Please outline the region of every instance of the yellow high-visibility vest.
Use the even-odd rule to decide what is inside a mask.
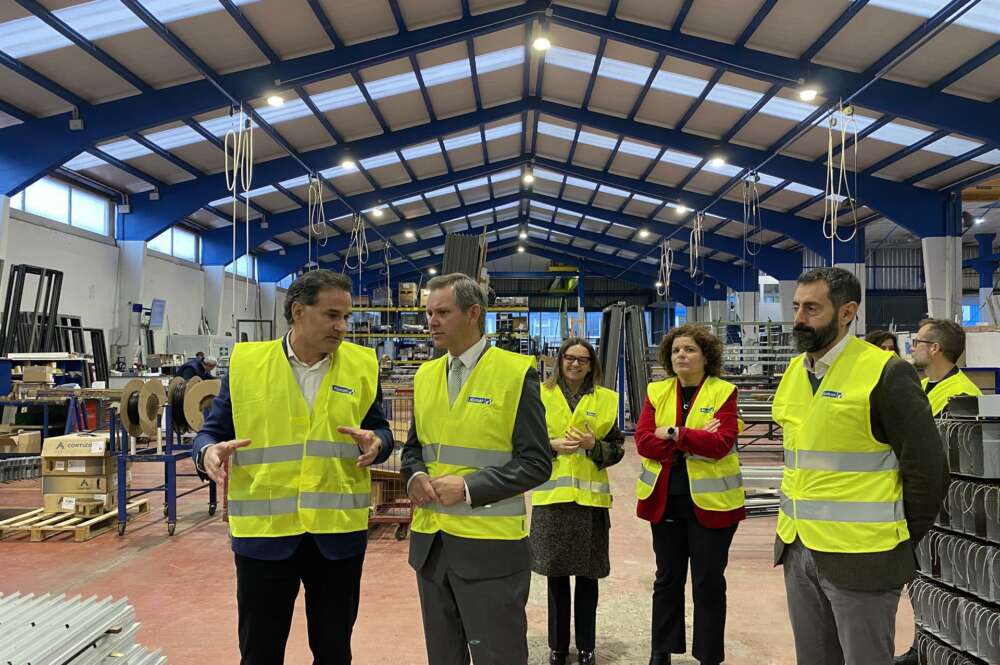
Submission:
[[[951,397],[961,395],[979,396],[983,394],[979,387],[970,380],[960,369],[957,373],[937,383],[927,395],[931,405],[933,415],[937,417],[946,407]],[[923,378],[921,385],[925,389],[929,382],[929,378]]]
[[[417,436],[422,446],[422,454],[431,478],[449,474],[466,475],[486,467],[501,466],[513,459],[512,434],[526,374],[533,364],[533,359],[490,346],[477,362],[453,404],[449,404],[447,381],[447,355],[423,364],[414,377],[414,414]],[[478,539],[521,540],[527,536],[526,509],[523,494],[485,506],[472,507],[463,502],[448,507],[433,503],[414,509],[412,528],[414,532],[431,534],[441,531],[454,536]]]
[[[553,462],[553,470],[549,480],[532,491],[532,505],[546,505],[558,503],[576,503],[583,506],[608,508],[613,504],[607,469],[599,469],[583,449],[578,449],[573,453],[560,453]],[[618,393],[601,386],[594,386],[593,391],[583,396],[572,413],[559,386],[550,388],[544,385],[541,389],[541,398],[545,407],[548,435],[550,439],[564,437],[571,426],[579,430],[592,432],[597,442],[605,437],[617,420],[618,408]]]
[[[336,350],[310,410],[296,379],[280,338],[274,341],[236,344],[231,360],[229,380],[236,439],[251,439],[251,446],[237,450],[231,459],[228,492],[229,525],[233,537],[275,537],[311,533],[345,533],[368,529],[370,478],[368,469],[355,466],[361,451],[352,437],[336,432],[338,425],[358,427],[377,395],[378,365],[374,350],[345,342]]]
[[[826,372],[818,388],[813,392],[802,354],[793,359],[781,380],[773,402],[773,418],[783,428],[784,448],[784,467],[777,532],[783,542],[790,544],[798,537],[807,548],[821,552],[856,553],[888,551],[909,538],[904,510],[902,484],[897,458],[890,446],[875,439],[871,429],[870,396],[893,354],[853,337]]]
[[[715,511],[729,511],[742,507],[745,502],[745,495],[737,450],[734,444],[732,450],[724,457],[718,460],[686,453],[685,458],[692,499],[695,505],[704,510]],[[708,424],[731,396],[736,387],[732,384],[716,377],[707,376],[690,407],[686,420],[686,428],[701,429]],[[676,396],[679,384],[675,376],[664,380],[650,383],[646,395],[655,409],[655,425],[659,427],[676,425]],[[663,467],[659,461],[642,458],[642,471],[636,483],[636,493],[639,500],[648,498],[652,493]]]

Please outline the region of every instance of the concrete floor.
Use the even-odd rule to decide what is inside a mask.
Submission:
[[[235,575],[225,522],[207,516],[207,493],[201,491],[180,500],[177,534],[169,538],[158,506],[130,526],[122,539],[110,532],[79,545],[61,537],[34,544],[24,538],[0,540],[0,592],[58,593],[129,597],[143,626],[139,635],[144,646],[161,649],[172,665],[237,663]],[[610,471],[617,501],[613,509],[611,540],[612,575],[601,583],[598,625],[598,652],[600,663],[643,665],[648,661],[650,597],[654,569],[648,524],[634,517],[633,485],[639,466],[633,446],[625,460]],[[795,662],[781,572],[770,565],[775,518],[754,518],[742,523],[733,543],[727,577],[728,589],[727,665],[791,665]],[[353,640],[356,665],[426,665],[414,572],[407,565],[407,542],[395,541],[391,528],[379,527],[372,535],[365,564],[362,605]],[[535,576],[528,608],[529,635],[532,663],[547,663],[545,581]],[[23,481],[0,486],[0,514],[9,515],[12,508],[40,506],[39,481]],[[310,664],[301,594],[286,655],[288,665]],[[903,651],[913,638],[911,609],[904,598],[897,619],[897,652]],[[136,465],[136,482],[152,482],[152,469]],[[685,665],[697,662],[682,655],[673,661]]]

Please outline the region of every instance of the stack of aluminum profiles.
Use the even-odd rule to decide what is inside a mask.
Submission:
[[[41,475],[41,456],[31,456],[29,457],[12,457],[4,459],[0,459],[0,483],[21,480],[37,478]]]
[[[134,608],[124,598],[120,600],[74,597],[44,595],[39,597],[15,593],[7,596],[0,594],[0,656],[4,665],[100,665],[111,662],[121,665],[163,665],[168,661],[157,651],[149,651],[136,643],[135,638],[140,626],[135,620]]]

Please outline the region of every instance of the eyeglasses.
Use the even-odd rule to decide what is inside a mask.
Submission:
[[[576,364],[581,366],[585,366],[589,365],[591,361],[589,357],[579,357],[568,355],[564,355],[563,357],[565,361],[569,364]]]
[[[924,343],[925,344],[933,344],[937,343],[936,341],[920,339],[916,338],[912,340],[912,345],[914,346],[918,344]]]

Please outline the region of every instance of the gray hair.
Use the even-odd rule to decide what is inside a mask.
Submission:
[[[432,291],[453,286],[457,305],[464,312],[474,305],[479,305],[481,309],[479,324],[480,332],[484,334],[487,305],[487,298],[484,288],[472,278],[462,273],[452,273],[445,275],[441,275],[434,277],[427,282],[427,288]]]
[[[328,288],[336,288],[352,295],[352,283],[350,278],[342,274],[326,269],[318,269],[306,272],[295,280],[288,288],[284,305],[284,315],[288,325],[293,325],[292,307],[296,302],[306,306],[315,304],[321,291]]]
[[[212,356],[205,356],[201,362],[205,365],[210,365],[214,367],[218,365],[218,362],[216,358]]]

